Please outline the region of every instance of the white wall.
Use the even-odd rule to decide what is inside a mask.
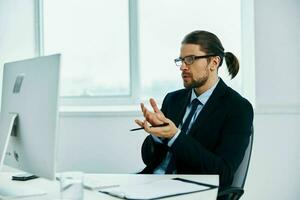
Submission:
[[[300,1],[296,0],[275,0],[271,1],[265,0],[255,0],[255,45],[256,97],[255,134],[253,152],[249,174],[246,184],[246,193],[242,199],[252,200],[253,199],[267,199],[278,200],[287,199],[292,200],[300,199],[300,193],[299,189],[300,181],[300,104],[300,56],[298,55],[300,51]]]
[[[255,114],[255,130],[253,152],[248,176],[245,189],[245,193],[242,199],[245,200],[261,199],[284,200],[296,200],[300,199],[300,193],[299,189],[300,181],[300,141],[299,130],[300,114]]]
[[[141,145],[146,135],[143,131],[131,132],[129,130],[135,127],[134,119],[141,118],[136,112],[114,113],[86,113],[82,114],[66,113],[61,113],[60,124],[60,139],[58,159],[58,170],[68,170],[75,169],[87,172],[120,173],[133,173],[141,170],[144,166],[140,156]]]
[[[300,31],[300,0],[276,0],[272,1],[266,0],[255,0],[255,49],[256,93],[255,134],[253,154],[246,186],[246,192],[242,199],[246,200],[259,199],[270,199],[275,200],[290,199],[300,199],[300,193],[298,189],[300,183],[300,137],[299,133],[300,127],[300,81],[299,77],[300,73],[299,39]],[[145,134],[141,133],[131,133],[127,130],[135,126],[132,120],[140,116],[139,112],[125,112],[109,113],[105,112],[77,113],[62,112],[60,120],[60,138],[58,164],[58,169],[77,169],[89,172],[98,172],[127,173],[134,172],[142,168],[143,164],[140,159],[140,147]],[[0,64],[14,58],[32,57],[36,51],[34,40],[34,0],[0,0]]]
[[[300,0],[275,0],[271,1],[265,0],[255,0],[255,33],[256,37],[255,41],[256,73],[256,105],[260,108],[269,108],[273,109],[283,108],[284,113],[288,109],[292,111],[297,109],[298,113],[300,112],[300,60],[299,52],[300,52]]]

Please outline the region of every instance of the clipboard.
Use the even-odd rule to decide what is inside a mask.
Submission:
[[[218,188],[218,186],[199,182],[181,178],[175,178],[171,179],[158,180],[145,183],[136,185],[122,186],[112,188],[102,189],[98,191],[111,196],[117,197],[122,199],[133,200],[153,200],[182,195],[184,195],[198,192],[202,192]]]

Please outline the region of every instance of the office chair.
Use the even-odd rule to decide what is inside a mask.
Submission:
[[[240,165],[234,175],[233,181],[231,185],[232,186],[227,187],[223,189],[218,192],[218,198],[229,200],[238,200],[243,195],[244,191],[244,187],[246,179],[250,161],[253,143],[254,131],[254,130],[252,125],[251,132],[251,133],[248,146],[245,153],[244,157]]]

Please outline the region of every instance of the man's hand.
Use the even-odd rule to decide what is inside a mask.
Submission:
[[[141,103],[141,109],[145,118],[144,121],[139,120],[135,120],[135,121],[139,126],[143,127],[145,131],[149,133],[158,137],[167,138],[171,138],[176,134],[177,130],[177,128],[173,122],[169,119],[165,117],[163,113],[159,110],[156,103],[154,99],[151,98],[150,100],[151,108],[152,106],[154,112],[149,111],[144,105],[145,104]],[[162,127],[150,127],[149,124],[153,125],[151,126],[163,124],[164,123],[168,123],[169,125]]]

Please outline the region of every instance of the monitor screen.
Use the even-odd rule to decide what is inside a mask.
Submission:
[[[58,110],[59,84],[60,54],[40,57],[15,62],[5,63],[3,71],[2,96],[1,106],[0,129],[0,168],[3,161],[7,165],[35,175],[50,179],[54,179],[55,175],[55,169],[57,138]]]

